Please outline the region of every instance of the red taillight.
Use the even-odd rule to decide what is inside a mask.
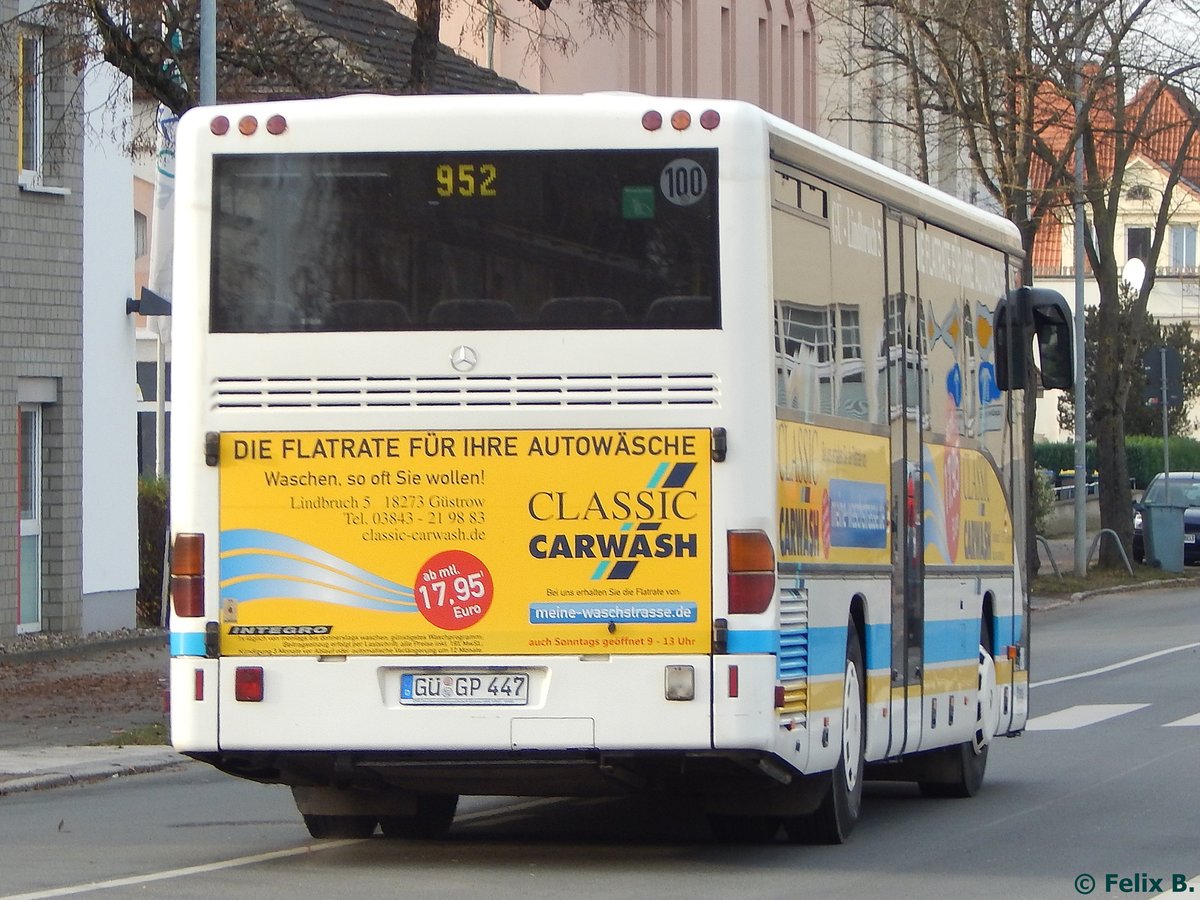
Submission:
[[[195,701],[204,701],[204,669],[196,669],[194,672],[194,697]]]
[[[235,700],[242,702],[261,702],[264,698],[264,679],[263,668],[259,666],[244,666],[235,668]]]
[[[204,534],[184,533],[176,536],[173,543],[170,585],[171,598],[175,615],[182,617],[196,617],[204,615]]]
[[[757,530],[727,532],[728,562],[728,608],[730,613],[756,614],[765,611],[773,598],[775,586],[775,558],[770,539],[765,532]]]
[[[730,665],[728,669],[728,696],[731,698],[738,698],[740,687],[739,680],[739,671],[737,665]]]

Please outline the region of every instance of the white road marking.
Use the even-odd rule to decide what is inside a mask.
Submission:
[[[365,839],[321,840],[292,848],[218,861],[205,864],[138,875],[11,895],[0,896],[0,900],[45,900],[102,890],[140,885],[198,874],[251,865],[278,859],[335,849],[360,842]],[[562,798],[538,798],[465,813],[455,816],[455,822],[467,822],[504,816],[560,801]]]
[[[1187,717],[1166,724],[1162,727],[1200,727],[1200,713]]]
[[[1176,652],[1200,648],[1200,641],[1188,644],[1181,645],[1119,662],[1099,668],[1076,674],[1030,683],[1030,688],[1051,685],[1103,674]]]
[[[62,897],[99,890],[139,885],[198,874],[260,863],[288,857],[320,852],[358,843],[359,839],[330,840],[261,854],[235,858],[199,865],[121,878],[4,896],[0,900],[42,900],[46,898]]]
[[[1144,708],[1150,704],[1094,704],[1074,706],[1057,712],[1033,718],[1026,724],[1026,730],[1033,731],[1071,730],[1091,725]]]

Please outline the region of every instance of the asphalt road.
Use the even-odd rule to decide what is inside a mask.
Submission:
[[[195,763],[152,775],[0,798],[0,898],[66,896],[279,897],[403,897],[572,898],[843,897],[1053,898],[1125,895],[1181,886],[1180,894],[1200,888],[1200,803],[1200,690],[1200,591],[1189,587],[1100,598],[1040,613],[1034,619],[1032,718],[1027,735],[995,745],[984,790],[972,801],[927,800],[908,785],[870,785],[862,823],[846,847],[722,846],[711,838],[702,818],[681,807],[630,800],[523,800],[478,797],[465,800],[448,841],[311,841],[285,789],[237,781]]]

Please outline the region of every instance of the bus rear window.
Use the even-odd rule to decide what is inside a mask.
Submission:
[[[578,151],[236,155],[215,157],[210,330],[227,333],[523,329],[604,329],[719,328],[716,150]]]

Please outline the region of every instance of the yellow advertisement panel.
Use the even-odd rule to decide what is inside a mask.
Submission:
[[[221,652],[226,655],[629,653],[708,652],[711,641],[711,434],[702,429],[580,431],[272,432],[222,434],[220,450],[220,560]]]
[[[849,432],[780,420],[777,425],[779,557],[786,562],[889,565],[889,443],[885,437]]]
[[[1008,503],[995,468],[981,452],[956,446],[927,445],[925,452],[924,497],[925,560],[927,565],[954,565],[971,566],[1012,564],[1014,535]]]

